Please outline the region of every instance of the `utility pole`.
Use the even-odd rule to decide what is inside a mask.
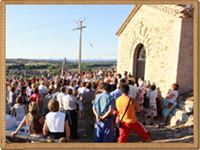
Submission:
[[[79,54],[78,67],[78,73],[82,72],[81,71],[81,65],[82,51],[82,32],[83,28],[86,28],[86,26],[83,26],[83,24],[84,20],[80,20],[79,23],[79,27],[78,27],[72,30],[80,30],[79,44]]]

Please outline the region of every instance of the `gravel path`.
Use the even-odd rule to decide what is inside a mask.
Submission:
[[[193,126],[187,127],[182,126],[172,127],[174,128],[167,126],[163,127],[159,127],[155,125],[154,126],[146,125],[147,130],[151,133],[151,138],[153,143],[157,143],[162,142],[166,143],[171,142],[169,143],[177,142],[192,143],[193,141]],[[79,123],[79,129],[78,131],[79,135],[79,139],[71,141],[74,142],[93,142],[93,137],[85,134],[87,132],[85,132],[86,130],[80,127],[84,126],[84,120],[80,120]],[[131,143],[137,142],[141,142],[140,138],[134,133],[132,132],[129,137],[128,140],[128,142],[133,142]]]

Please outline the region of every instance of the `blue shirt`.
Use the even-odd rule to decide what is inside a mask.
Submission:
[[[94,100],[93,106],[98,114],[98,115],[102,116],[103,115],[108,111],[110,107],[113,108],[114,108],[113,100],[112,96],[108,93],[107,92],[103,92],[103,93],[96,95],[95,102]]]
[[[122,93],[120,89],[118,87],[117,89],[111,92],[110,94],[113,98],[115,101],[120,95],[121,97]]]

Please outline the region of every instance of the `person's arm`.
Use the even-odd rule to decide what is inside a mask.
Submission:
[[[22,121],[21,121],[19,125],[15,131],[11,133],[11,136],[14,137],[19,131],[22,127],[26,125],[26,122],[27,116],[25,116]]]
[[[133,99],[132,101],[135,108],[136,113],[137,112],[140,112],[141,110],[141,109],[137,101]]]
[[[172,94],[169,94],[166,98],[170,99],[176,96],[174,93],[170,93]]]
[[[47,125],[46,120],[43,127],[43,133],[46,137],[48,135],[49,129]]]
[[[11,110],[11,115],[14,116],[16,115],[16,112],[15,107],[12,107]]]
[[[102,116],[99,117],[102,119],[102,120],[109,116],[113,111],[114,110],[110,107],[112,106],[110,106],[107,112]]]
[[[66,135],[66,139],[69,143],[70,139],[70,135],[71,133],[70,132],[70,128],[68,120],[65,121],[65,127]]]
[[[80,112],[81,111],[83,111],[83,105],[81,101],[77,100],[78,99],[74,97],[74,102],[75,100],[76,104],[78,104]]]
[[[43,116],[41,117],[40,117],[39,121],[42,126],[43,126],[45,122],[45,118]]]
[[[96,110],[94,106],[93,107],[93,112],[97,120],[98,118],[99,122],[101,119]]]

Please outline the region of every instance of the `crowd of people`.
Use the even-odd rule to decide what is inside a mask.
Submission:
[[[118,142],[127,142],[127,138],[132,130],[145,142],[150,141],[151,140],[149,131],[145,127],[146,122],[150,117],[152,125],[159,114],[161,112],[164,124],[166,123],[167,117],[171,111],[176,105],[176,100],[178,96],[178,84],[173,84],[166,98],[158,102],[159,92],[155,84],[150,85],[145,82],[143,78],[137,80],[131,75],[126,72],[123,75],[115,72],[114,70],[109,71],[101,69],[95,72],[90,72],[74,73],[70,72],[63,76],[45,77],[17,78],[7,79],[6,86],[6,98],[7,106],[6,113],[15,116],[20,123],[17,129],[11,133],[14,137],[23,126],[28,126],[30,136],[49,137],[53,139],[58,139],[63,138],[67,141],[79,138],[78,131],[79,126],[78,125],[79,118],[85,119],[85,126],[84,126],[87,136],[94,136],[94,142],[114,142],[115,140]],[[119,128],[115,128],[117,123],[120,123]],[[113,138],[117,135],[117,138]]]

